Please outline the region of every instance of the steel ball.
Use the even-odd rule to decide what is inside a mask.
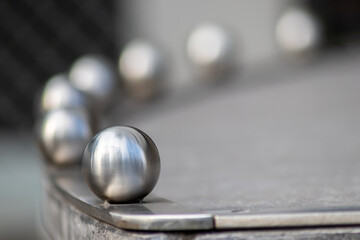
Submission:
[[[160,89],[162,78],[162,60],[159,52],[153,45],[146,41],[138,39],[129,42],[124,48],[119,58],[119,71],[129,95],[135,99],[140,100],[146,100],[156,95]]]
[[[103,130],[91,139],[84,152],[82,169],[84,178],[87,184],[94,194],[100,198],[107,201],[120,203],[137,201],[142,199],[152,191],[158,180],[160,172],[160,160],[159,153],[155,144],[144,132],[132,127],[120,127],[116,126]]]
[[[315,50],[319,46],[321,42],[322,32],[321,25],[317,18],[310,12],[304,8],[300,7],[293,7],[286,10],[279,19],[276,26],[275,35],[277,42],[284,52],[292,54],[301,54],[310,52]]]
[[[117,82],[118,82],[114,69],[110,62],[103,57],[94,55],[87,55],[82,57],[75,61],[70,70],[69,75],[69,80],[74,87],[82,92],[90,98],[92,106],[97,110],[101,111],[107,108],[110,104],[113,98],[116,91]]]
[[[62,108],[81,108],[86,109],[88,104],[85,96],[80,92],[73,87],[69,82],[66,74],[57,74],[50,78],[44,87],[41,97],[40,108],[40,112],[44,113],[51,110]]]
[[[46,160],[56,165],[68,165],[81,162],[83,152],[88,142],[94,134],[94,128],[91,119],[85,111],[77,109],[57,109],[47,112],[42,118],[37,127],[38,142],[41,150]]]
[[[230,36],[225,29],[215,24],[210,23],[206,23],[198,26],[193,30],[188,39],[187,44],[187,54],[192,63],[196,66],[198,70],[202,75],[209,76],[218,76],[230,71],[233,66],[234,62],[234,47]]]

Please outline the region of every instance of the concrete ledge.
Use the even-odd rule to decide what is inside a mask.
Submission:
[[[67,201],[54,189],[47,189],[44,185],[43,190],[42,219],[43,227],[51,239],[67,240],[74,239],[168,239],[262,239],[284,239],[282,240],[292,239],[360,239],[360,227],[323,228],[303,229],[254,230],[222,231],[176,232],[157,232],[131,231],[120,229],[92,217],[78,210]]]

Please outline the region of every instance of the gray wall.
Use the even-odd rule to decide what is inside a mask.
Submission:
[[[285,3],[280,0],[263,1],[259,0],[246,1],[232,0],[223,1],[219,0],[184,0],[180,1],[170,0],[154,0],[150,1],[138,0],[132,0],[125,4],[125,9],[122,9],[123,14],[122,19],[127,19],[126,26],[126,38],[130,39],[134,37],[138,37],[148,39],[158,46],[165,54],[167,61],[167,66],[169,77],[177,86],[192,80],[194,78],[188,61],[185,54],[186,39],[195,25],[204,22],[212,22],[217,23],[225,27],[233,36],[236,42],[237,60],[239,66],[246,67],[265,61],[269,61],[278,54],[273,34],[276,20],[282,7]]]

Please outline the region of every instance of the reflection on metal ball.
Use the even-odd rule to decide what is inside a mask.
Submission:
[[[202,24],[195,28],[188,38],[187,45],[187,54],[190,59],[202,74],[209,76],[216,76],[224,73],[229,71],[232,67],[234,63],[234,47],[232,43],[231,39],[229,35],[224,29],[217,25],[213,24]]]
[[[161,57],[157,49],[149,43],[145,41],[141,40],[133,40],[128,43],[121,54],[119,60],[119,71],[122,77],[126,87],[132,97],[136,99],[141,100],[147,99],[154,96],[158,91],[160,86],[162,69],[161,65]]]
[[[101,199],[111,202],[132,202],[143,198],[152,191],[157,182],[160,171],[160,157],[156,146],[152,140],[146,134],[139,130],[131,127],[112,127],[104,130],[91,139],[85,150],[83,158],[83,175],[90,189]]]
[[[313,51],[320,45],[321,39],[321,27],[319,22],[310,12],[303,8],[299,7],[295,7],[285,11],[278,21],[275,34],[276,35],[276,39],[281,48],[286,52],[295,54],[299,54]]]
[[[41,97],[41,101],[40,112],[44,113],[51,110],[62,108],[81,108],[85,109],[87,107],[86,100],[85,96],[80,92],[73,87],[71,85],[68,81],[66,74],[57,74],[48,80],[43,90]]]
[[[69,80],[75,88],[79,90],[84,93],[90,98],[92,102],[92,106],[99,110],[106,109],[111,102],[115,92],[117,83],[117,78],[114,70],[111,64],[107,60],[102,57],[98,56],[88,55],[89,56],[84,56],[75,61],[70,70],[69,75]]]
[[[57,165],[67,165],[81,162],[81,158],[86,145],[93,135],[94,133],[94,129],[91,123],[91,120],[88,115],[84,111],[77,109],[57,109],[48,112],[44,115],[42,120],[37,127],[40,148],[46,160]]]

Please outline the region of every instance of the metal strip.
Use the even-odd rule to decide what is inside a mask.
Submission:
[[[93,217],[120,228],[134,230],[167,231],[202,230],[214,229],[213,215],[206,213],[202,213],[167,200],[150,194],[141,203],[119,204],[110,204],[102,201],[95,196],[87,187],[81,177],[79,169],[74,169],[70,170],[54,171],[49,177],[51,184],[64,198],[81,211]]]
[[[306,227],[329,226],[333,226],[360,225],[360,211],[336,211],[328,210],[330,211],[308,212],[275,213],[267,214],[256,214],[234,215],[214,215],[216,229],[230,229],[268,228],[293,227]]]

